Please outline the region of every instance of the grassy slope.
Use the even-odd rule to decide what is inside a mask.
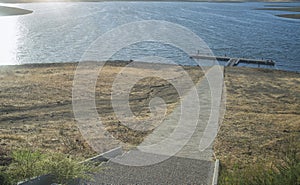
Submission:
[[[222,124],[216,141],[215,148],[216,155],[221,161],[222,165],[230,169],[238,162],[241,167],[260,162],[264,160],[270,162],[281,161],[285,150],[291,145],[299,145],[296,139],[300,140],[300,73],[287,72],[274,70],[243,68],[226,68],[226,75],[227,101],[225,118]],[[95,154],[81,136],[76,124],[72,110],[72,89],[73,77],[76,64],[59,64],[55,65],[36,65],[0,67],[0,84],[1,88],[0,95],[0,145],[5,148],[36,147],[47,150],[58,151],[74,155],[89,156]],[[97,85],[96,101],[100,116],[108,131],[116,137],[123,141],[133,145],[142,141],[147,132],[135,132],[121,125],[115,115],[109,102],[112,82],[125,64],[107,65],[102,72],[102,76]],[[153,78],[141,80],[133,89],[130,96],[132,109],[139,118],[148,117],[149,113],[148,105],[150,97],[156,95],[165,99],[168,105],[168,112],[172,111],[178,100],[175,89],[166,82]],[[125,75],[152,74],[154,69],[145,67],[131,68]],[[190,67],[185,68],[196,82],[202,75],[199,69]],[[171,68],[168,72],[175,75],[177,70]],[[158,69],[167,70],[160,66]],[[176,80],[181,78],[173,78]]]
[[[298,142],[300,139],[300,74],[298,73],[279,71],[275,70],[240,68],[226,68],[226,72],[227,104],[225,117],[218,134],[215,146],[215,151],[218,158],[220,158],[223,167],[233,169],[237,163],[240,168],[264,161],[268,164],[281,161],[289,147],[293,147],[298,148],[299,155],[300,143]]]
[[[78,155],[89,156],[95,154],[82,137],[77,127],[72,108],[72,88],[75,68],[77,64],[45,64],[43,65],[5,66],[0,67],[0,84],[1,88],[0,95],[0,145],[13,148],[26,147],[33,148],[35,147],[47,150],[58,151],[74,155]],[[100,117],[107,130],[115,137],[129,144],[134,145],[142,141],[143,137],[150,132],[143,132],[135,131],[124,126],[120,123],[114,113],[110,102],[112,86],[117,75],[126,63],[118,63],[116,64],[109,64],[103,68],[96,87],[96,100],[97,108]],[[179,99],[175,89],[168,82],[153,78],[146,78],[135,85],[132,90],[130,96],[130,100],[131,109],[140,120],[149,117],[149,111],[148,106],[151,95],[161,97],[167,102],[168,108],[168,112],[170,112]],[[143,74],[150,75],[157,70],[163,70],[173,76],[176,82],[181,79],[177,69],[169,66],[158,66],[154,70],[152,65],[145,65],[135,68],[129,68],[121,75],[136,77]],[[199,69],[190,67],[184,68],[196,82],[201,75]],[[104,143],[101,150],[105,151],[112,148],[109,143]],[[103,138],[102,133],[99,133],[98,140]],[[184,82],[180,82],[184,86]]]

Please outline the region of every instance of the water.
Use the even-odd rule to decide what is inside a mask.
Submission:
[[[281,18],[273,15],[289,12],[254,10],[256,8],[261,8],[270,3],[226,3],[162,2],[101,2],[99,3],[34,3],[13,5],[18,7],[33,10],[32,14],[21,16],[0,17],[0,65],[13,64],[57,62],[68,62],[79,61],[84,52],[92,42],[104,33],[120,25],[135,21],[148,20],[162,20],[172,22],[186,27],[203,39],[211,49],[215,55],[222,55],[227,54],[228,56],[254,58],[267,58],[276,60],[278,69],[300,71],[300,20]],[[179,63],[185,64],[189,63],[188,57],[172,47],[156,43],[141,43],[124,49],[115,55],[113,59],[134,59],[152,55],[156,55],[171,59]],[[300,3],[292,3],[288,4],[300,6]]]

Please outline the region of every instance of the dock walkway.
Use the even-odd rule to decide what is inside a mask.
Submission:
[[[263,65],[275,66],[275,61],[267,59],[268,60],[258,59],[252,59],[242,58],[238,58],[223,56],[218,56],[200,55],[191,55],[190,58],[198,59],[209,60],[214,60],[227,62],[225,66],[236,66],[240,63],[252,64]]]

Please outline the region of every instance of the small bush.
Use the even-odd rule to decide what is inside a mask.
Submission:
[[[12,163],[6,168],[6,176],[9,177],[9,178],[13,185],[20,181],[29,180],[34,177],[45,174],[46,172],[43,162],[47,156],[38,151],[33,152],[33,151],[26,149],[22,150],[19,150],[13,151],[11,155],[12,159]]]
[[[282,184],[291,185],[300,185],[300,160],[296,153],[292,153],[292,155],[287,156],[284,162],[285,163],[273,165],[271,168],[266,168],[261,164],[257,165],[253,165],[243,169],[239,169],[237,164],[231,172],[229,169],[221,169],[221,174],[219,180],[219,185],[284,185]]]
[[[91,180],[92,178],[92,173],[99,171],[99,167],[96,167],[94,163],[81,163],[77,160],[70,157],[67,157],[62,154],[52,154],[51,156],[47,158],[46,165],[48,169],[48,173],[54,176],[54,181],[59,183],[61,184],[65,184],[72,180],[81,179]]]
[[[99,171],[101,169],[94,163],[80,163],[79,160],[69,157],[59,153],[44,153],[37,151],[33,151],[25,149],[19,150],[13,151],[11,155],[12,159],[12,163],[7,166],[3,166],[0,169],[0,181],[1,185],[13,185],[20,181],[29,180],[38,176],[49,174],[53,176],[55,183],[66,184],[74,180],[79,179],[92,180],[92,173]]]

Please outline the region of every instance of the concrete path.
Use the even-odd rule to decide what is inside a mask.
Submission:
[[[206,78],[203,78],[201,82],[196,86],[200,102],[200,110],[199,115],[198,122],[190,139],[185,145],[175,156],[194,159],[206,160],[211,161],[213,156],[212,142],[205,142],[209,144],[206,146],[201,145],[201,138],[203,143],[205,139],[213,141],[217,133],[219,125],[219,112],[221,100],[223,86],[223,67],[216,66],[208,70],[206,74]],[[178,125],[177,124],[180,117],[181,112],[181,108],[179,105],[167,119],[162,123],[159,127],[155,129],[153,133],[143,140],[145,141],[140,146],[154,144],[159,141],[163,140],[169,137],[170,135]],[[164,154],[168,152],[166,152],[159,150],[160,153],[156,151],[146,151],[152,153],[160,154]],[[176,145],[179,141],[174,140],[171,144]],[[190,98],[189,94],[183,98]],[[189,119],[185,119],[186,123],[190,121]],[[169,147],[164,149],[169,150]],[[205,130],[207,133],[203,134]],[[205,149],[202,151],[203,147]],[[219,72],[222,72],[220,75]]]
[[[177,157],[173,156],[162,162],[153,165],[145,166],[132,166],[120,165],[119,163],[109,162],[104,165],[103,171],[95,176],[95,182],[85,183],[81,184],[91,184],[95,185],[104,184],[211,184],[212,175],[214,166],[213,162],[186,158]],[[141,156],[146,158],[149,154],[140,152]],[[152,153],[151,158],[154,157]]]
[[[214,167],[213,150],[212,146],[215,137],[218,131],[220,115],[220,111],[223,88],[223,67],[219,66],[215,66],[206,71],[206,77],[196,85],[199,99],[200,109],[198,114],[193,113],[195,98],[193,92],[189,93],[181,100],[181,104],[176,107],[172,113],[165,119],[161,125],[154,130],[152,134],[145,138],[143,143],[134,150],[128,152],[122,155],[112,159],[108,162],[104,164],[104,170],[95,176],[95,182],[85,183],[81,181],[81,184],[212,184]],[[190,111],[184,113],[187,115],[182,119],[182,111]],[[184,131],[178,131],[176,135],[172,134],[179,128]],[[197,120],[194,125],[194,116],[197,115]],[[183,110],[181,105],[185,102],[185,106]],[[181,120],[184,127],[178,124]]]

